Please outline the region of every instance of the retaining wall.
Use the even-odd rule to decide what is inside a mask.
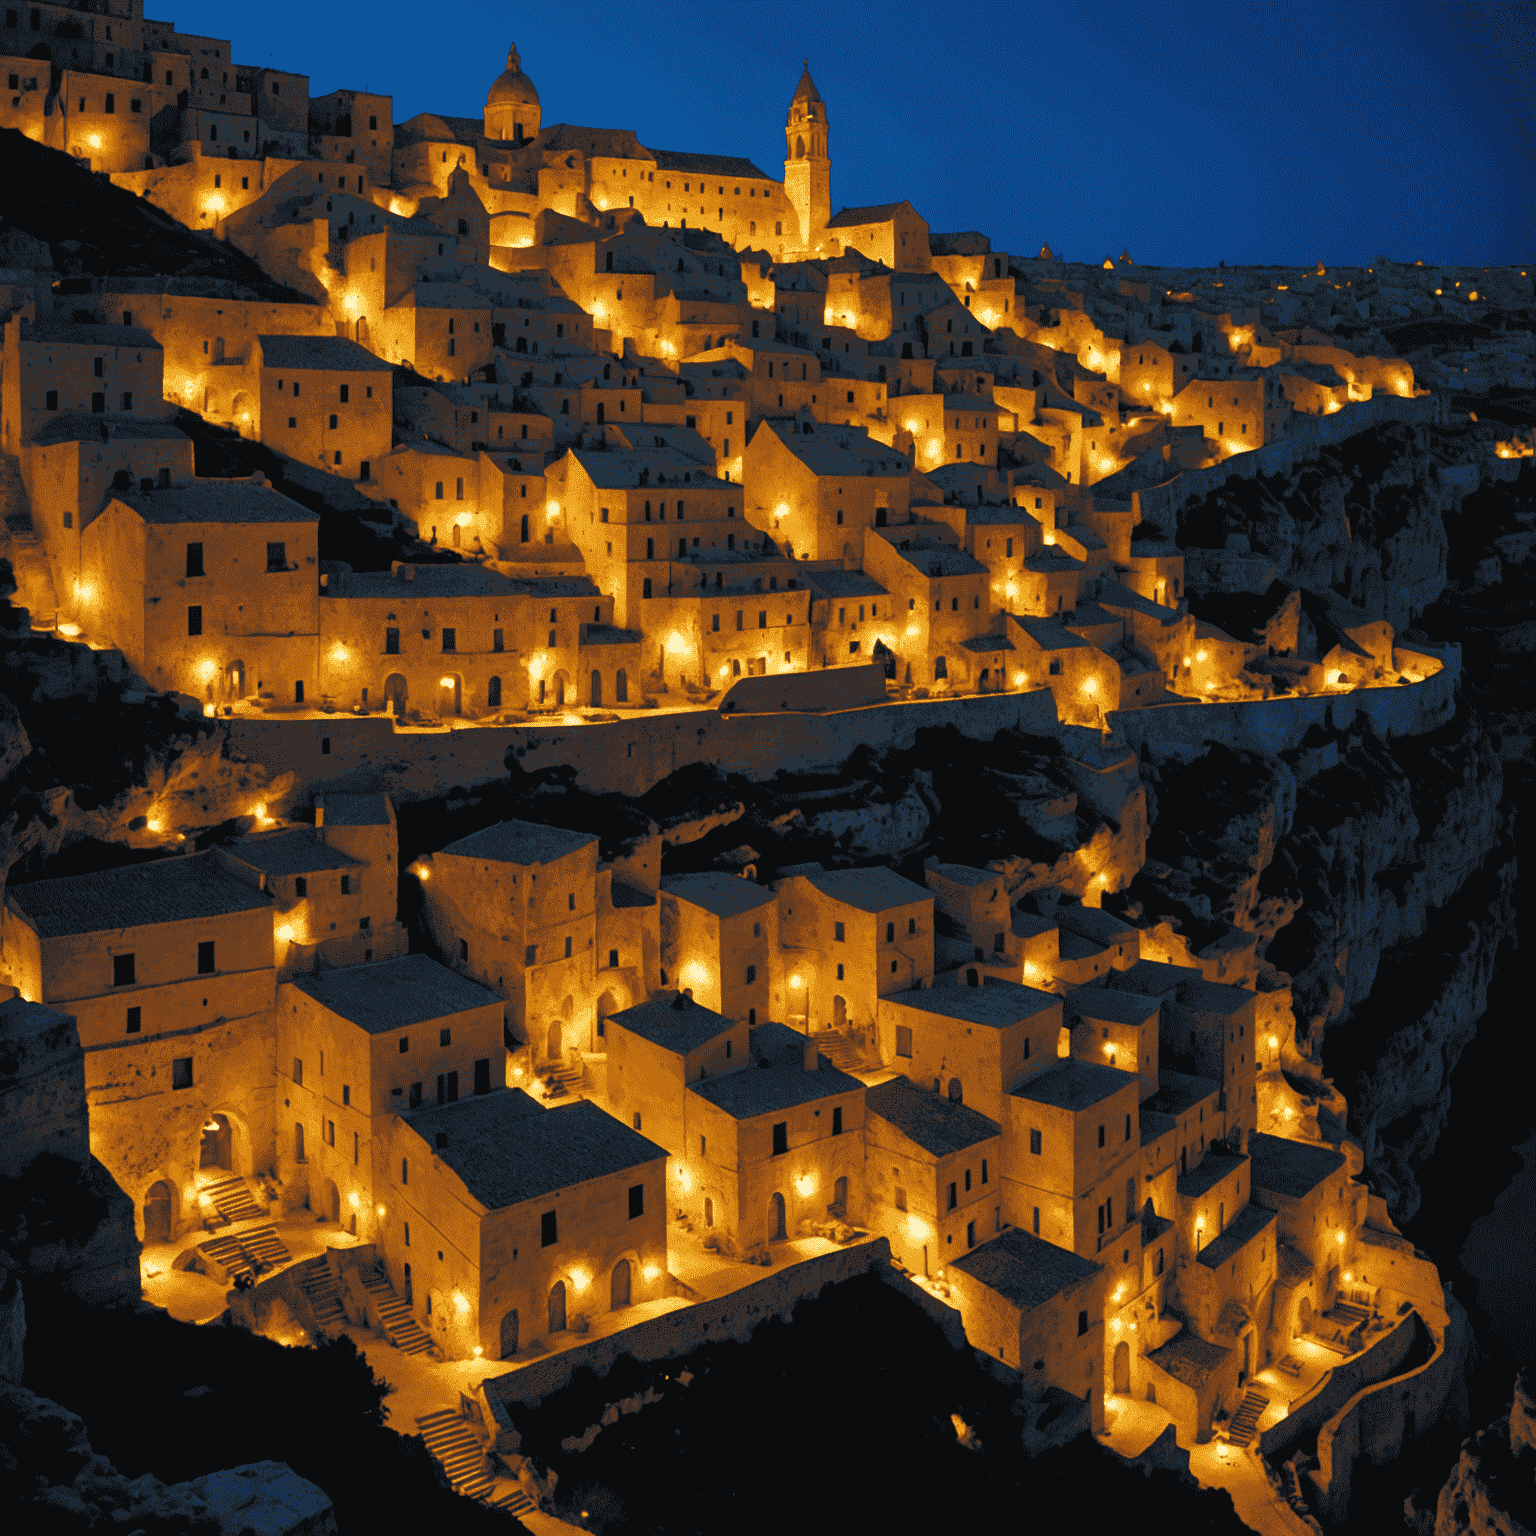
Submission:
[[[604,1378],[615,1362],[626,1356],[645,1362],[681,1357],[707,1343],[727,1340],[746,1342],[758,1324],[773,1316],[788,1321],[796,1301],[817,1295],[825,1285],[839,1283],[874,1269],[882,1272],[890,1267],[891,1255],[887,1239],[877,1238],[787,1266],[716,1300],[702,1300],[484,1380],[480,1391],[497,1450],[515,1450],[518,1442],[512,1416],[520,1407],[536,1407],[543,1399],[568,1385],[577,1371],[587,1368]]]

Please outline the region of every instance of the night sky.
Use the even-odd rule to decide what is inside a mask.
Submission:
[[[1496,264],[1536,260],[1536,3],[1390,4],[1361,0],[1290,5],[1065,4],[958,8],[931,4],[776,3],[547,4],[529,7],[463,0],[411,4],[267,0],[260,7],[150,0],[150,13],[188,32],[233,37],[235,60],[308,72],[313,95],[345,86],[392,93],[397,124],[423,110],[478,117],[512,40],[541,95],[544,122],[632,128],[647,147],[745,155],[772,176],[782,176],[784,117],[806,55],[829,110],[833,207],[909,199],[934,230],[982,229],[998,248],[1033,256],[1046,241],[1060,257],[1097,262],[1127,246],[1141,264],[1366,264],[1380,252],[1396,260]]]

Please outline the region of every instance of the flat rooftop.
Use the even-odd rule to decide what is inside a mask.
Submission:
[[[1177,1192],[1180,1198],[1198,1198],[1206,1193],[1224,1178],[1234,1173],[1250,1160],[1246,1157],[1208,1149],[1194,1168],[1178,1177]]]
[[[658,997],[608,1016],[608,1022],[669,1051],[682,1055],[720,1036],[734,1027],[731,1019],[701,1005],[680,993]]]
[[[115,498],[133,509],[145,522],[160,525],[208,523],[212,524],[319,524],[320,516],[265,484],[259,486],[249,478],[195,480],[148,490],[132,489],[115,494]]]
[[[1249,1152],[1253,1165],[1253,1188],[1293,1198],[1303,1197],[1345,1166],[1345,1158],[1330,1147],[1254,1132],[1249,1137]]]
[[[722,872],[706,872],[666,877],[661,882],[662,891],[710,912],[718,917],[733,917],[772,903],[777,898],[772,890],[759,885],[754,881]]]
[[[886,866],[871,866],[857,869],[827,870],[819,867],[806,872],[805,877],[822,893],[832,899],[866,912],[878,913],[898,907],[920,903],[932,903],[932,893],[908,880]]]
[[[1240,1250],[1263,1233],[1278,1220],[1275,1213],[1252,1205],[1243,1208],[1220,1235],[1203,1248],[1198,1257],[1198,1263],[1214,1270],[1234,1258]]]
[[[879,1001],[897,1004],[921,1012],[970,1024],[1004,1028],[1047,1011],[1061,1008],[1061,1000],[1053,994],[1017,983],[987,977],[978,987],[945,985],[906,990],[886,996]]]
[[[1090,1020],[1137,1027],[1158,1018],[1161,1007],[1160,999],[1105,987],[1078,987],[1069,989],[1065,995],[1066,1011]]]
[[[948,1263],[950,1268],[957,1269],[1025,1311],[1036,1307],[1100,1273],[1102,1266],[1018,1228],[1010,1228]]]
[[[1198,1389],[1227,1361],[1230,1351],[1199,1339],[1186,1327],[1164,1346],[1148,1354],[1147,1359],[1168,1375],[1186,1385]]]
[[[1000,1136],[1000,1126],[989,1118],[943,1095],[919,1088],[905,1077],[900,1076],[866,1090],[866,1113],[877,1115],[925,1150],[937,1157],[943,1157]]]
[[[587,1100],[546,1110],[519,1089],[501,1089],[450,1104],[414,1110],[404,1118],[431,1151],[461,1179],[472,1196],[489,1210],[500,1210],[608,1175],[626,1173],[667,1157],[666,1151]]]
[[[1181,1073],[1168,1068],[1159,1068],[1159,1090],[1145,1102],[1144,1110],[1151,1109],[1177,1117],[1203,1101],[1215,1097],[1220,1091],[1220,1084],[1214,1080]]]
[[[458,857],[523,865],[548,864],[599,841],[595,836],[544,824],[508,819],[445,846],[440,852]]]
[[[1139,993],[1148,996],[1164,997],[1169,993],[1180,989],[1192,981],[1201,979],[1199,968],[1178,966],[1146,959],[1138,959],[1135,965],[1110,977],[1109,984],[1120,990]]]
[[[1240,987],[1207,981],[1197,975],[1180,987],[1179,1000],[1183,1007],[1189,1010],[1225,1016],[1235,1015],[1255,1005],[1256,993]]]
[[[384,1033],[503,1002],[499,995],[422,954],[412,954],[388,960],[331,969],[296,977],[293,984],[333,1013],[373,1034]]]
[[[1089,1062],[1074,1060],[1061,1061],[1012,1090],[1011,1097],[1073,1111],[1083,1110],[1101,1102],[1127,1087],[1136,1088],[1138,1078],[1136,1073]]]
[[[833,1067],[821,1065],[816,1071],[807,1071],[801,1066],[755,1066],[689,1084],[689,1090],[737,1120],[744,1120],[768,1113],[785,1110],[846,1093],[865,1092],[864,1083]]]
[[[225,850],[230,856],[271,876],[302,875],[315,872],[363,867],[362,862],[321,842],[315,831],[306,828],[295,828],[242,840]]]
[[[388,797],[381,793],[344,794],[328,792],[318,799],[317,804],[323,805],[326,826],[386,826],[394,824]]]
[[[163,860],[76,876],[10,885],[8,898],[44,939],[120,930],[270,909],[270,898],[222,870],[207,854]]]

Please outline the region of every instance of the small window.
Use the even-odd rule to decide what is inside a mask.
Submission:
[[[635,1219],[644,1215],[644,1188],[643,1183],[628,1187],[628,1211],[629,1219]]]
[[[958,1204],[957,1189],[957,1184],[952,1181],[947,1186],[946,1210],[952,1210],[956,1209]]]
[[[910,1059],[913,1053],[912,1048],[912,1032],[909,1026],[897,1025],[895,1031],[895,1054],[899,1057]]]
[[[1078,1322],[1077,1333],[1080,1338],[1088,1332],[1088,1312],[1085,1310],[1080,1310],[1078,1314]]]
[[[187,612],[187,635],[192,636],[200,636],[203,631],[203,613],[201,605],[189,605]]]
[[[193,1085],[193,1057],[174,1058],[172,1065],[172,1090],[190,1089]]]
[[[1031,1129],[1029,1136],[1031,1155],[1041,1155],[1042,1149],[1042,1132],[1038,1129]]]
[[[288,567],[285,543],[280,541],[266,543],[268,572],[275,572],[286,571]]]
[[[135,955],[131,953],[121,953],[113,956],[113,986],[135,985]]]
[[[558,1231],[557,1212],[550,1211],[541,1214],[541,1246],[546,1247],[554,1245],[558,1242]]]
[[[342,1090],[342,1100],[344,1108],[350,1106],[350,1086],[344,1084]]]
[[[787,1139],[787,1122],[778,1122],[772,1126],[772,1155],[776,1156],[786,1154],[788,1150]]]
[[[1097,1132],[1097,1143],[1099,1148],[1104,1148],[1106,1144],[1106,1128],[1103,1124],[1099,1124]]]
[[[746,983],[750,985],[756,982],[756,967],[749,965],[746,969]]]
[[[843,1111],[841,1106],[834,1106],[832,1113],[832,1136],[841,1135],[843,1130]]]
[[[408,1053],[410,1047],[408,1035],[402,1035],[399,1039],[398,1045],[399,1053],[403,1054]]]
[[[894,942],[895,934],[895,924],[891,922],[886,923],[886,932],[885,937],[887,943]]]
[[[964,1173],[964,1183],[966,1192],[970,1192],[972,1187],[972,1174],[970,1169],[966,1169]]]
[[[845,942],[845,924],[837,921],[834,925],[834,938],[836,942]]]
[[[140,1033],[142,1029],[142,1011],[140,1006],[128,1007],[126,1014],[126,1033],[131,1034]]]
[[[987,1185],[989,1178],[988,1159],[981,1159],[980,1179],[981,1185]]]
[[[186,547],[186,577],[199,577],[204,575],[203,542],[189,542]]]

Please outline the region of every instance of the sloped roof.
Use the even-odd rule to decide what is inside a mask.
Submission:
[[[247,523],[251,524],[318,523],[320,517],[267,485],[257,486],[250,480],[195,480],[177,485],[117,493],[116,499],[133,509],[146,523],[161,524],[207,523],[212,524]]]
[[[1013,1226],[948,1263],[950,1268],[957,1269],[1024,1310],[1035,1308],[1101,1272],[1102,1266]]]
[[[1300,1199],[1346,1165],[1344,1157],[1330,1147],[1316,1145],[1255,1131],[1250,1135],[1248,1145],[1253,1167],[1253,1188]]]
[[[229,855],[250,866],[275,876],[298,875],[328,870],[349,869],[362,866],[362,862],[321,842],[312,829],[303,827],[246,839],[228,848]]]
[[[884,865],[864,868],[832,870],[818,869],[807,871],[805,877],[823,894],[844,904],[869,913],[879,913],[895,907],[931,901],[933,896],[926,888],[918,886]]]
[[[916,215],[909,202],[902,201],[891,204],[843,208],[828,221],[828,228],[854,227],[889,222],[903,209]]]
[[[722,917],[736,916],[772,903],[776,898],[773,891],[739,876],[717,871],[685,874],[664,878],[661,882],[662,891]]]
[[[547,864],[598,841],[595,836],[544,824],[517,820],[507,820],[469,835],[446,846],[441,852],[455,856],[521,865]]]
[[[49,939],[270,909],[269,898],[222,870],[207,854],[174,858],[76,876],[11,885],[7,893],[12,903],[29,919],[41,938]]]
[[[792,1108],[836,1095],[865,1091],[863,1083],[831,1066],[823,1065],[813,1072],[794,1066],[750,1067],[690,1084],[688,1089],[739,1121]]]
[[[1073,1060],[1061,1060],[1012,1090],[1012,1097],[1075,1112],[1092,1107],[1128,1086],[1135,1087],[1138,1080],[1136,1074],[1096,1063]]]
[[[334,1013],[373,1034],[388,1032],[483,1007],[502,1005],[501,996],[419,953],[388,960],[329,969],[296,977],[293,984]]]
[[[391,372],[391,365],[356,342],[340,336],[325,336],[259,335],[263,366],[295,371]]]
[[[868,1089],[866,1093],[866,1111],[881,1117],[912,1141],[938,1158],[1000,1136],[1000,1126],[989,1118],[943,1095],[922,1090],[901,1075],[887,1082]]]
[[[732,1020],[680,993],[660,994],[652,999],[609,1016],[609,1022],[677,1055],[684,1055],[734,1028]]]
[[[773,179],[746,158],[652,149],[651,153],[659,170],[703,173],[712,175],[744,177],[765,180]]]

